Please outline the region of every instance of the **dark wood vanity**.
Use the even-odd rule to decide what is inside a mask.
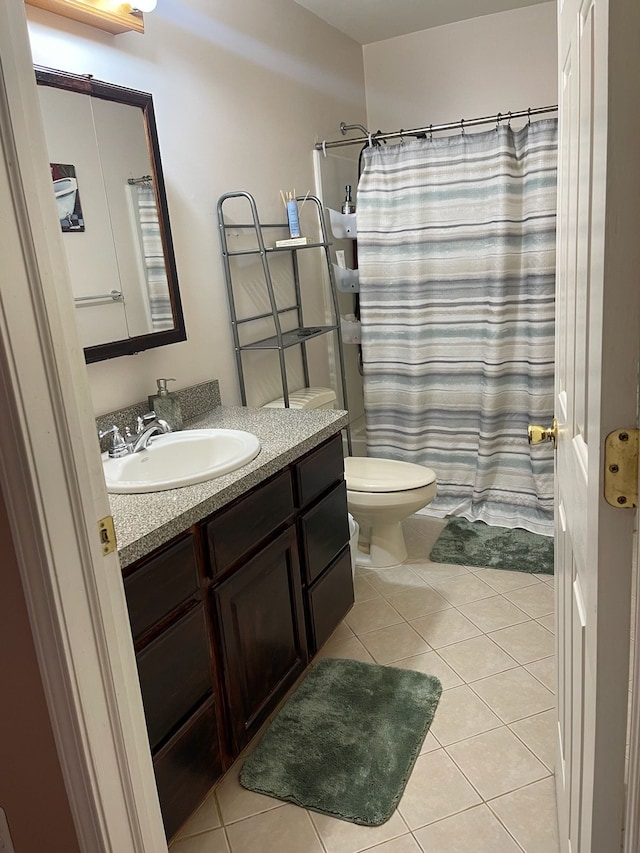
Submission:
[[[124,580],[150,742],[167,838],[172,837],[268,717],[354,603],[341,437],[339,433],[223,508],[124,570]]]

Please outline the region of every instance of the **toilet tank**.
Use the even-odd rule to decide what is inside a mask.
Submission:
[[[295,409],[302,409],[306,410],[317,409],[333,409],[336,399],[336,394],[332,389],[320,387],[309,387],[294,391],[289,394],[289,407]],[[284,408],[284,398],[280,397],[264,405],[265,408]]]

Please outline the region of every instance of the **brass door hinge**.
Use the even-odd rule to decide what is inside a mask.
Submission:
[[[638,455],[640,430],[631,428],[629,429],[618,429],[610,433],[605,439],[605,456],[604,489],[606,501],[612,506],[619,508],[635,508],[638,504]]]
[[[103,556],[104,555],[108,555],[116,550],[116,539],[113,520],[112,516],[108,516],[98,521],[98,527]]]

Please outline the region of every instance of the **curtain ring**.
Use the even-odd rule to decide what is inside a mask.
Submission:
[[[496,133],[499,129],[499,127],[502,119],[502,115],[500,112],[497,114],[496,121],[496,128],[495,126]]]
[[[322,143],[322,151],[325,158],[327,157],[326,142],[326,140],[323,140]]]
[[[511,129],[512,114],[510,110],[508,113],[508,128]]]
[[[528,119],[527,126],[531,127],[531,108],[530,106],[527,110]]]
[[[430,124],[429,129],[429,142],[432,142],[433,140],[433,132],[432,127],[433,129],[433,124]]]
[[[464,136],[465,134],[464,124],[464,120],[463,117],[460,121],[460,125],[461,135]]]
[[[403,132],[404,132],[402,128],[401,127],[399,132],[400,134],[400,144],[403,145],[404,143]]]
[[[373,133],[369,133],[368,136],[368,147],[373,147],[372,134]]]

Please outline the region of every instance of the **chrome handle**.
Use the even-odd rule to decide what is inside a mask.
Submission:
[[[545,427],[538,425],[528,425],[528,441],[530,445],[535,445],[547,442],[551,442],[555,448],[557,444],[558,432],[558,426],[557,419],[554,418],[551,427]]]

